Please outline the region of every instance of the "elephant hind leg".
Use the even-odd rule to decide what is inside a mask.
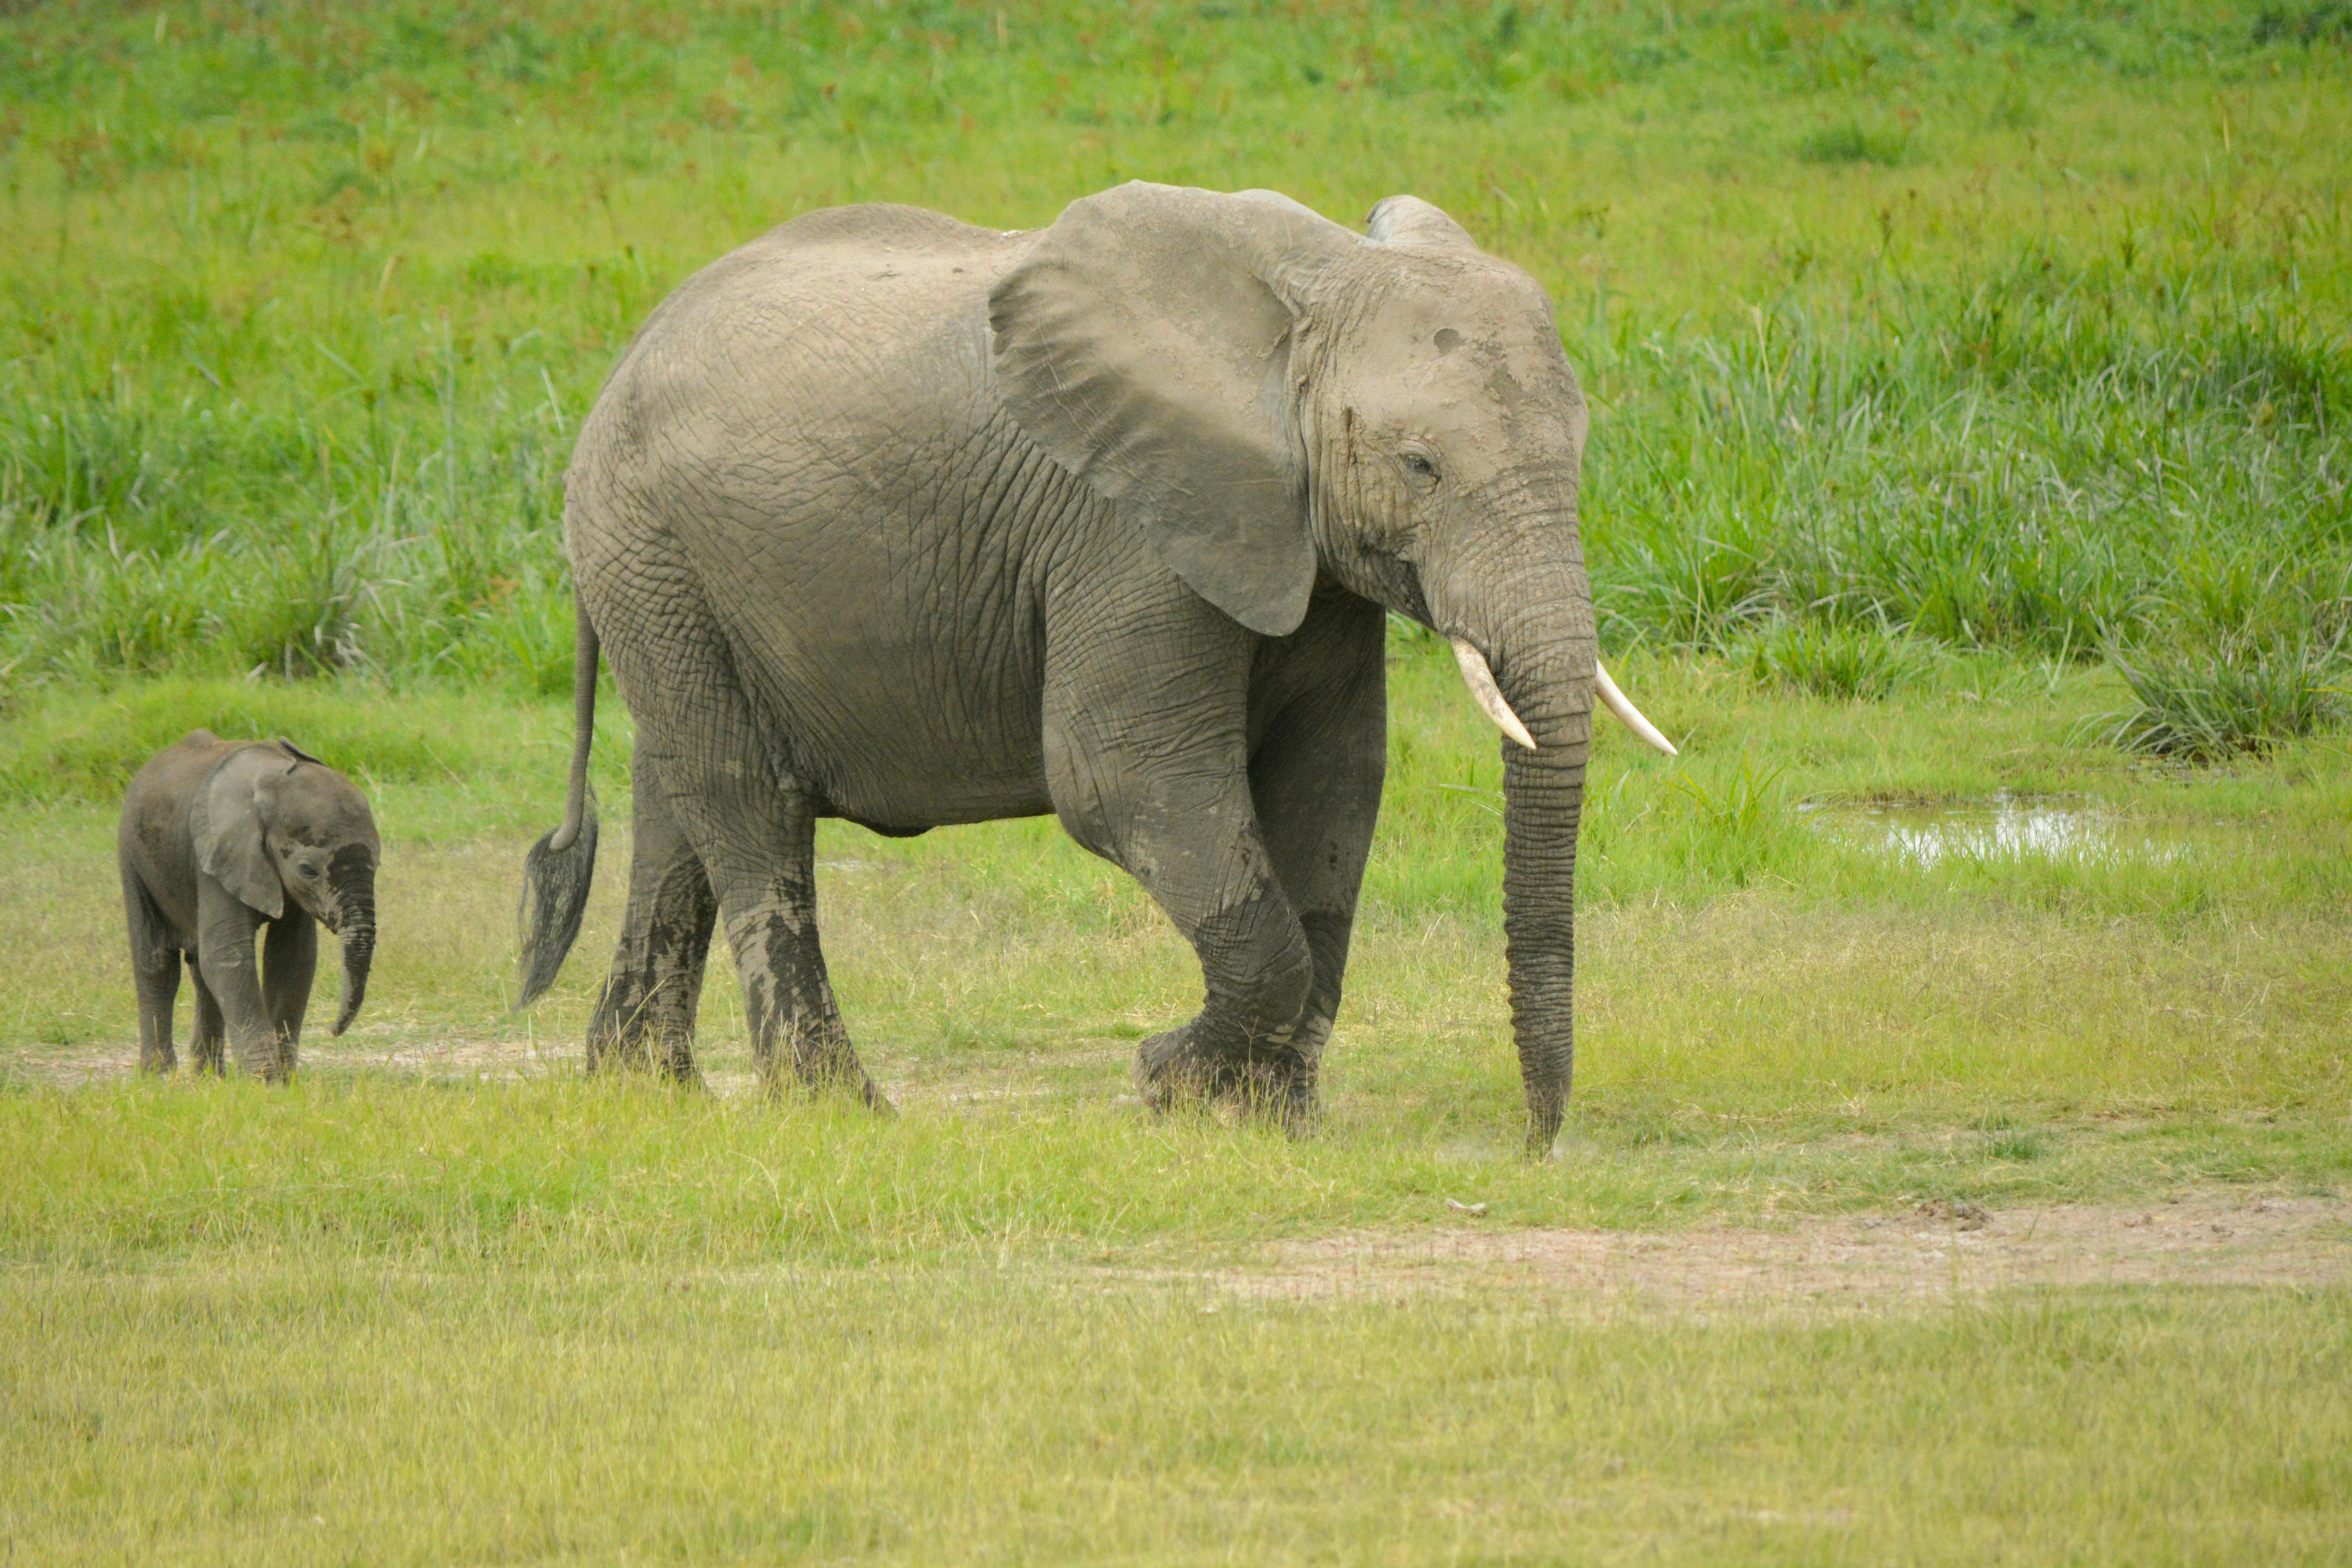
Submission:
[[[144,1072],[167,1073],[177,1065],[173,1038],[173,1015],[179,984],[178,948],[144,889],[126,874],[124,891],[141,1035],[140,1068]]]
[[[877,1109],[888,1109],[852,1047],[832,989],[817,930],[814,885],[814,808],[804,794],[788,782],[740,790],[729,779],[683,810],[709,875],[719,916],[736,958],[757,1070],[764,1082],[776,1087],[788,1069],[809,1089],[847,1088]]]
[[[698,1003],[718,905],[709,879],[644,748],[633,759],[634,816],[632,860],[626,911],[613,963],[589,1027],[586,1040],[587,1066],[592,1072],[614,1066],[650,1067],[678,1081],[695,1081],[694,1042]]]
[[[888,1108],[853,1049],[834,997],[818,937],[814,876],[814,804],[802,785],[774,764],[782,748],[761,722],[737,679],[724,639],[700,606],[681,595],[667,604],[668,618],[657,627],[628,625],[627,616],[599,617],[605,645],[638,721],[637,748],[700,867],[736,960],[758,1072],[771,1087],[781,1083],[787,1068],[810,1089],[847,1087],[877,1109]],[[664,855],[662,866],[679,868],[676,856]]]
[[[762,856],[733,862],[718,886],[719,906],[742,984],[757,1070],[765,1082],[779,1083],[786,1066],[810,1089],[848,1088],[878,1110],[888,1106],[865,1070],[849,1039],[833,992],[817,931],[814,876],[814,809],[803,795],[786,790],[773,801],[773,833]]]

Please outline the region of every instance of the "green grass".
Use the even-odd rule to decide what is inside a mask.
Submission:
[[[1890,628],[1830,623],[1810,619],[1764,629],[1750,638],[1743,650],[1750,675],[1761,685],[1778,685],[1827,698],[1885,698],[1895,686],[1920,680],[1932,668],[1932,652]]]
[[[519,851],[557,807],[566,716],[554,705],[484,709],[402,762],[404,738],[435,731],[436,710],[415,699],[355,699],[340,719],[352,751],[387,760],[373,790],[388,845],[375,988],[355,1035],[306,1047],[311,1088],[290,1097],[197,1088],[45,1089],[0,1101],[19,1177],[0,1209],[0,1238],[20,1257],[93,1259],[173,1250],[189,1228],[231,1248],[338,1236],[361,1249],[528,1245],[537,1225],[716,1257],[777,1245],[856,1259],[1022,1241],[1214,1244],[1431,1218],[1444,1197],[1474,1195],[1512,1224],[1647,1225],[1873,1208],[1932,1194],[1993,1201],[2116,1201],[2213,1182],[2327,1192],[2352,1162],[2341,1117],[2352,758],[2326,741],[2293,742],[2231,774],[2150,775],[2079,732],[2117,690],[2104,677],[1979,658],[1874,703],[1789,698],[1708,660],[1633,664],[1645,700],[1690,751],[1674,763],[1602,731],[1585,853],[1578,1088],[1562,1160],[1534,1167],[1511,1157],[1518,1105],[1499,951],[1499,758],[1442,651],[1408,639],[1394,650],[1392,772],[1318,1138],[1136,1117],[1124,1071],[1135,1040],[1193,1005],[1197,968],[1136,887],[1037,820],[890,841],[826,824],[818,856],[829,952],[853,1034],[906,1113],[888,1125],[730,1100],[749,1070],[740,1000],[723,963],[707,996],[703,1063],[722,1098],[708,1102],[572,1088],[571,1057],[533,1058],[534,1041],[574,1051],[618,916],[628,803],[616,734],[598,767],[615,826],[578,952],[552,995],[531,1015],[507,1015]],[[25,957],[0,994],[0,1040],[27,1084],[69,1080],[132,1036],[104,805],[64,795],[11,808],[0,940]],[[290,728],[310,689],[236,685],[142,688],[142,700],[62,697],[18,726],[1,775],[100,779],[214,703]],[[2112,818],[2116,854],[1970,853],[1921,867],[1843,802],[1974,800],[1996,787],[2077,797]],[[178,1149],[198,1162],[153,1192],[117,1171],[170,1166]],[[384,1096],[384,1072],[444,1087]],[[2000,1148],[1954,1130],[1980,1124],[2015,1136]]]
[[[1584,518],[1609,639],[1714,647],[1761,619],[1901,625],[1930,640],[2080,657],[2116,638],[2218,639],[2346,615],[2352,568],[2345,208],[2346,46],[2331,12],[2175,3],[2126,9],[1868,5],[1841,10],[1356,6],[1296,17],[1240,5],[1109,10],[612,5],[476,13],[411,0],[362,9],[36,6],[1,21],[0,211],[0,690],[165,672],[364,670],[407,684],[451,678],[545,693],[564,682],[570,614],[554,534],[567,439],[627,332],[682,275],[776,220],[831,201],[906,199],[1003,226],[1044,224],[1072,196],[1127,176],[1283,188],[1345,219],[1401,188],[1435,199],[1549,286],[1597,409]]]
[[[1307,1301],[1222,1289],[1281,1247],[1576,1226],[1646,1240],[1988,1211],[2341,1196],[2352,1172],[2344,1015],[2352,989],[2352,774],[2342,653],[2352,617],[2352,247],[2345,226],[2352,38],[2337,5],[1088,6],[47,3],[0,13],[0,1551],[40,1561],[2341,1561],[2348,1542],[2346,1287],[2073,1286],[1846,1304],[1555,1291],[1502,1276]],[[1580,866],[1579,1075],[1559,1159],[1525,1162],[1500,951],[1500,758],[1435,638],[1392,637],[1391,776],[1317,1134],[1139,1110],[1126,1072],[1137,1040],[1197,1005],[1198,968],[1135,886],[1037,820],[888,840],[825,824],[818,875],[836,988],[897,1119],[751,1095],[740,1002],[723,960],[705,997],[704,1095],[578,1078],[577,1044],[614,936],[627,852],[629,722],[608,691],[593,766],[611,831],[580,948],[534,1013],[508,1014],[520,853],[560,810],[572,626],[556,528],[568,440],[626,336],[678,279],[777,220],[836,201],[906,200],[1011,227],[1133,176],[1286,190],[1344,220],[1401,189],[1433,199],[1547,285],[1595,409],[1582,516],[1610,664],[1683,757],[1600,728]],[[123,1079],[135,1031],[111,863],[114,802],[144,757],[194,726],[292,737],[362,780],[385,834],[382,939],[368,1009],[289,1089]],[[1959,836],[1930,860],[1893,839],[1994,801],[2063,811],[2064,842]]]
[[[2126,750],[2205,763],[2313,732],[2333,722],[2343,707],[2352,667],[2344,651],[2345,631],[2322,643],[2306,627],[2292,638],[2249,646],[2242,642],[2199,654],[2168,656],[2160,651],[2110,654],[2110,661],[2125,679],[2137,705],[2121,714],[2108,735]]]
[[[0,1364],[13,1369],[0,1428],[25,1460],[0,1480],[16,1542],[46,1562],[363,1559],[373,1563],[685,1561],[1412,1562],[1446,1560],[1861,1562],[2331,1560],[2342,1548],[2352,1436],[2340,1386],[2352,1371],[2352,1330],[2342,1298],[2091,1295],[1883,1321],[1598,1321],[1505,1298],[1336,1307],[1205,1300],[1200,1291],[966,1268],[945,1271],[396,1269],[299,1266],[0,1281]]]

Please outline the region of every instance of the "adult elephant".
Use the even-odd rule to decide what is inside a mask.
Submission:
[[[591,1066],[630,1056],[688,1075],[694,1013],[715,916],[734,950],[761,1074],[846,1083],[880,1103],[842,1026],[819,946],[813,861],[815,820],[840,816],[887,835],[1053,811],[1076,841],[1134,874],[1196,949],[1206,984],[1200,1013],[1141,1046],[1139,1077],[1155,1105],[1184,1090],[1266,1095],[1285,1113],[1311,1110],[1385,771],[1384,612],[1400,612],[1451,638],[1470,689],[1507,736],[1505,911],[1514,1025],[1536,1151],[1557,1133],[1571,1073],[1574,854],[1598,668],[1576,504],[1587,415],[1541,288],[1418,198],[1383,200],[1360,237],[1272,192],[1225,194],[1137,183],[1073,203],[1048,229],[1005,233],[897,205],[823,210],[782,226],[696,274],[656,310],[598,397],[567,472],[566,533],[579,601],[578,726],[564,824],[535,847],[526,869],[523,1001],[549,984],[577,931],[595,843],[586,777],[600,640],[635,721],[634,863],[624,933],[588,1037]]]

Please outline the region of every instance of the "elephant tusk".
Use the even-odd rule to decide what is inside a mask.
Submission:
[[[1651,746],[1670,757],[1678,755],[1678,751],[1622,693],[1596,658],[1595,666],[1595,681],[1597,692],[1607,708],[1637,736]]]
[[[1450,639],[1458,665],[1467,688],[1484,712],[1509,740],[1530,751],[1538,749],[1534,738],[1503,697],[1486,658],[1468,640],[1457,637]]]

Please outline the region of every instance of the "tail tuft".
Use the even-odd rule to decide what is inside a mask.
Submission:
[[[592,882],[598,836],[593,792],[586,796],[577,833],[564,848],[551,847],[563,829],[551,830],[527,854],[519,920],[520,955],[517,1011],[529,1006],[552,984],[578,935]]]

